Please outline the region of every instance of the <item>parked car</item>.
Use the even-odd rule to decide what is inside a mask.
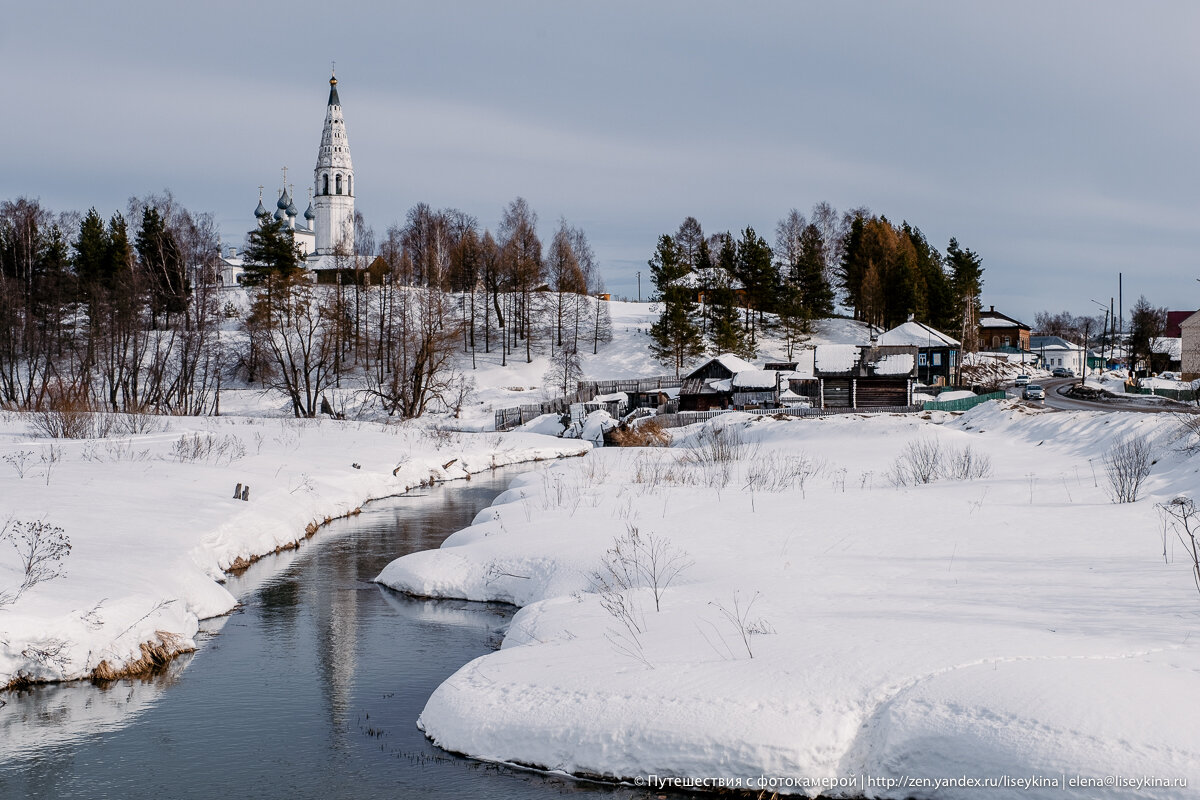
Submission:
[[[1074,377],[1073,369],[1059,366],[1052,369],[1052,376],[1057,378],[1068,377]]]
[[[1022,394],[1023,399],[1030,400],[1045,400],[1045,392],[1042,386],[1035,384],[1027,384]]]
[[[1015,386],[1026,386],[1030,380],[1030,376],[1026,374],[1021,374],[1016,377],[1015,382]]]

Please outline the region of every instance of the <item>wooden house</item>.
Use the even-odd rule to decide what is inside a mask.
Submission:
[[[993,305],[988,310],[979,314],[979,325],[980,347],[983,350],[1004,352],[1009,351],[1030,352],[1030,327],[995,310]]]
[[[878,336],[877,344],[883,346],[917,347],[916,379],[929,386],[952,384],[961,346],[958,341],[924,324],[910,320]]]
[[[386,261],[380,255],[371,260],[364,256],[345,258],[345,266],[339,268],[335,266],[313,268],[312,272],[316,275],[316,283],[324,285],[334,285],[353,286],[357,284],[365,286],[377,286],[382,284],[391,271]],[[334,264],[333,259],[327,259],[323,264]]]
[[[917,347],[902,345],[819,345],[814,352],[814,374],[816,385],[802,378],[789,380],[789,389],[794,393],[811,397],[815,405],[822,408],[842,407],[859,408],[911,405],[912,389],[917,367]]]
[[[733,354],[726,353],[711,359],[684,377],[679,391],[679,410],[707,410],[729,408],[733,406],[733,378],[740,372],[757,371],[753,365]]]

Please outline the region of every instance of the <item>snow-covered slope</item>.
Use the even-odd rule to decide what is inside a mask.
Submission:
[[[0,605],[0,686],[14,679],[57,680],[118,671],[132,662],[191,648],[198,619],[229,612],[235,600],[220,584],[224,570],[294,544],[326,519],[350,514],[370,499],[395,494],[424,482],[447,480],[510,463],[585,453],[590,444],[530,434],[453,434],[424,426],[240,417],[152,419],[153,432],[79,440],[43,439],[31,432],[31,415],[7,413],[0,416],[0,524],[18,536],[32,523],[63,530],[73,549],[59,565],[64,575],[36,584],[12,604]],[[17,556],[28,548],[0,546],[0,592],[16,590],[24,574]],[[248,501],[232,499],[236,483],[249,487]]]
[[[682,429],[682,447],[644,451],[606,450],[522,478],[469,528],[450,537],[440,550],[406,556],[389,565],[377,579],[393,588],[425,595],[511,601],[521,606],[501,650],[465,665],[431,697],[420,720],[428,736],[445,748],[485,758],[645,782],[652,775],[814,795],[896,797],[1191,797],[1183,781],[1200,771],[1200,636],[1200,601],[1180,542],[1165,534],[1154,504],[1195,487],[1196,458],[1179,454],[1174,422],[1146,415],[1029,412],[1018,405],[989,403],[964,416],[844,418],[787,421],[729,415],[712,424],[736,431],[741,453],[732,461],[713,461],[714,443],[696,429]],[[1115,442],[1132,437],[1152,443],[1156,462],[1138,503],[1112,504],[1102,459]],[[974,476],[895,486],[894,466],[907,448],[933,446]],[[643,576],[624,591],[596,593],[616,550],[635,553]],[[675,555],[682,570],[655,602],[648,564],[655,552],[660,565]],[[1146,778],[1160,783],[1139,789],[1120,782]]]

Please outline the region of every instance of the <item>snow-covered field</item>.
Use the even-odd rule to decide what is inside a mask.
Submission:
[[[1039,412],[1015,403],[988,403],[961,417],[945,414],[783,420],[732,414],[705,426],[676,430],[673,448],[596,450],[527,475],[438,550],[406,556],[384,569],[380,582],[414,594],[510,602],[522,606],[499,651],[467,664],[431,697],[420,722],[444,748],[484,758],[651,783],[722,781],[739,789],[888,797],[1191,797],[1179,780],[1200,781],[1200,636],[1200,601],[1182,545],[1155,506],[1195,489],[1200,457],[1182,454],[1177,421],[1166,415]],[[497,465],[587,453],[589,444],[535,433],[488,433],[494,409],[546,399],[547,356],[517,352],[501,366],[499,353],[478,355],[474,395],[460,418],[406,423],[291,419],[284,399],[249,391],[222,392],[222,417],[121,420],[102,438],[67,440],[40,437],[29,415],[0,413],[0,521],[16,531],[62,529],[73,546],[60,571],[0,608],[0,680],[73,678],[190,648],[198,619],[228,612],[235,601],[220,583],[225,569],[295,543],[321,522],[423,482],[456,478]],[[646,355],[651,304],[611,303],[613,341],[584,360],[585,378],[603,380],[668,373]],[[1111,503],[1103,456],[1123,439],[1151,443],[1154,464],[1137,503]],[[849,320],[822,320],[809,345],[864,342],[865,327]],[[18,547],[0,546],[0,594],[21,583]],[[936,481],[919,482],[921,454],[943,465]],[[369,416],[347,389],[331,393],[339,406]],[[779,343],[765,342],[758,359],[784,360]],[[237,483],[250,486],[248,502],[232,498]],[[557,431],[556,420],[540,420],[530,429]]]
[[[530,434],[475,434],[446,431],[423,425],[230,416],[210,418],[144,418],[136,422],[145,432],[120,433],[130,418],[119,417],[107,437],[69,440],[39,437],[30,414],[0,413],[0,524],[21,535],[40,524],[43,536],[60,527],[72,546],[64,560],[41,565],[62,575],[41,581],[0,610],[0,686],[15,679],[60,680],[118,671],[134,662],[192,648],[198,620],[229,612],[236,602],[220,583],[226,569],[299,542],[323,521],[352,513],[370,499],[396,494],[424,482],[449,480],[510,463],[583,454],[589,444]],[[19,558],[29,547],[4,544],[0,551],[0,592],[14,593],[25,573]],[[232,499],[236,483],[250,488],[247,501]]]
[[[653,783],[650,776],[801,793],[890,797],[1193,797],[1200,773],[1200,599],[1182,543],[1163,524],[1155,504],[1195,490],[1200,457],[1181,454],[1178,422],[1166,416],[1034,411],[1012,402],[992,402],[967,413],[787,421],[732,415],[676,432],[676,447],[644,450],[607,449],[527,475],[438,550],[404,556],[383,570],[379,582],[420,595],[506,601],[522,606],[500,650],[465,665],[431,697],[420,720],[428,736],[448,750],[551,769]],[[1131,439],[1151,443],[1154,464],[1137,503],[1113,504],[1103,459],[1114,443]],[[896,480],[895,463],[910,446],[927,454],[936,444],[946,474],[930,483]]]

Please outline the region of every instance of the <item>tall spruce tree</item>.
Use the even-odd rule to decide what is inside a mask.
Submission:
[[[951,238],[947,248],[946,262],[949,267],[956,308],[955,317],[964,352],[973,352],[978,350],[978,316],[980,308],[980,296],[983,283],[982,276],[983,270],[981,257],[969,249],[961,249],[955,237]]]
[[[693,288],[679,285],[678,281],[687,271],[687,266],[680,257],[672,237],[664,234],[660,239],[654,256],[648,262],[658,301],[662,308],[659,319],[650,327],[651,352],[661,363],[673,366],[677,377],[683,367],[703,352],[701,333],[696,318],[697,312]]]
[[[270,220],[248,233],[244,254],[246,264],[243,283],[248,286],[258,286],[267,282],[270,277],[293,278],[300,270],[300,256],[291,231],[286,228],[282,220]]]
[[[721,234],[721,245],[717,255],[716,269],[712,273],[712,278],[706,289],[706,305],[709,316],[707,336],[712,350],[718,354],[727,352],[753,358],[754,354],[747,330],[740,318],[738,302],[739,291],[744,294],[744,290],[734,285],[737,262],[737,244],[729,233]]]
[[[855,213],[849,225],[843,244],[843,253],[839,273],[844,305],[851,309],[855,319],[865,319],[863,291],[863,283],[870,265],[865,249],[865,230],[867,218],[865,213]]]
[[[808,224],[802,230],[799,243],[799,256],[794,268],[795,282],[799,297],[793,298],[782,295],[780,300],[790,304],[798,301],[804,308],[808,319],[832,316],[834,303],[834,293],[826,278],[825,269],[826,264],[825,245],[820,231],[814,224]]]
[[[149,277],[152,316],[178,314],[186,310],[190,288],[183,255],[173,233],[167,225],[166,221],[154,206],[147,206],[144,212],[141,227],[136,238],[136,248],[144,274]]]

